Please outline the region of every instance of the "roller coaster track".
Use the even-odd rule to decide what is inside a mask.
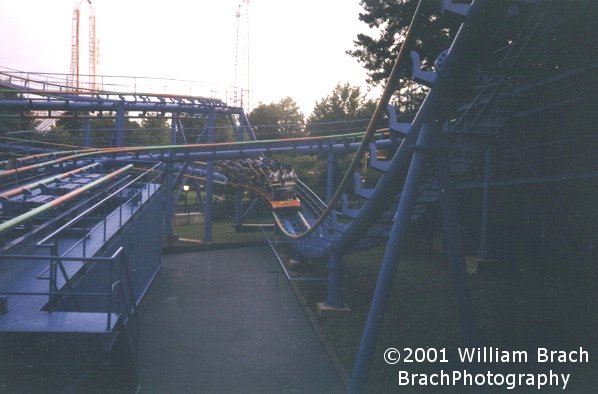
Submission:
[[[107,148],[96,151],[54,153],[65,156],[0,173],[1,178],[31,169],[46,167],[71,160],[98,157],[102,162],[145,163],[158,161],[185,162],[196,160],[227,160],[277,152],[297,152],[308,154],[370,150],[370,167],[384,173],[373,189],[364,189],[361,185],[361,176],[356,173],[345,177],[332,204],[326,204],[306,186],[302,185],[298,191],[304,202],[300,215],[302,226],[293,226],[294,218],[277,216],[276,220],[285,234],[291,238],[296,249],[307,257],[323,256],[334,251],[350,251],[384,213],[392,218],[391,212],[403,187],[407,167],[417,143],[421,128],[425,124],[445,125],[445,129],[450,128],[450,168],[452,177],[457,179],[468,171],[474,161],[479,159],[489,144],[498,125],[486,126],[490,103],[515,99],[500,92],[502,85],[496,82],[495,76],[472,98],[461,93],[471,87],[476,69],[489,55],[484,48],[487,37],[498,32],[500,24],[495,15],[504,15],[519,2],[511,3],[476,1],[469,12],[461,29],[449,51],[437,60],[436,71],[420,71],[414,54],[413,78],[432,87],[411,125],[389,126],[394,138],[381,137],[376,141],[358,143],[363,134],[338,136],[212,144],[192,144],[178,146]],[[194,97],[105,92],[71,92],[58,83],[42,81],[29,75],[25,78],[13,72],[0,72],[0,84],[28,95],[26,99],[3,100],[3,107],[33,110],[110,111],[121,105],[128,111],[144,111],[190,113],[208,108],[225,111],[229,108],[221,101]],[[524,51],[530,36],[542,21],[546,5],[543,1],[533,6],[522,4],[522,8],[533,8],[522,28],[519,40],[512,43],[502,56],[498,69],[516,61]],[[412,221],[427,211],[428,205],[438,202],[440,193],[429,168],[421,184],[411,215]],[[348,196],[342,193],[348,179],[354,179],[354,194],[365,201],[358,209],[350,206]],[[377,160],[377,149],[395,147],[400,144],[391,161]],[[466,7],[458,7],[447,0],[446,9],[463,14]],[[20,159],[24,162],[41,160],[41,155]],[[508,110],[503,110],[501,121],[509,117]],[[376,125],[378,114],[373,118],[372,125]],[[391,112],[388,117],[392,119],[397,115]],[[367,134],[373,134],[371,124]],[[202,170],[194,169],[198,173],[203,174]],[[386,100],[381,100],[382,108]]]
[[[225,174],[213,174],[213,161],[246,158],[275,153],[323,154],[357,152],[355,164],[366,150],[370,152],[369,167],[383,173],[373,189],[364,188],[353,163],[331,201],[325,202],[299,180],[296,191],[301,201],[301,210],[274,211],[274,220],[296,250],[306,257],[332,256],[330,261],[357,248],[369,246],[377,238],[387,237],[388,243],[363,337],[353,370],[350,392],[362,392],[367,366],[370,360],[400,254],[405,245],[406,226],[440,202],[445,228],[447,252],[453,267],[462,332],[467,346],[475,346],[475,328],[464,268],[453,263],[462,253],[452,192],[454,184],[467,183],[487,150],[495,144],[496,135],[509,121],[559,107],[562,103],[554,99],[548,86],[552,83],[581,85],[587,75],[596,84],[597,51],[590,52],[585,63],[577,62],[564,63],[565,56],[549,66],[546,59],[538,60],[533,40],[538,36],[550,37],[548,19],[553,23],[560,7],[577,7],[576,2],[475,0],[470,6],[444,0],[445,10],[464,16],[463,23],[450,48],[439,56],[432,71],[421,69],[418,54],[412,52],[412,78],[430,88],[415,117],[409,124],[397,124],[395,114],[391,108],[388,115],[390,135],[374,132],[387,99],[382,99],[366,133],[263,141],[250,140],[231,143],[206,143],[145,147],[123,147],[43,153],[5,162],[0,177],[2,199],[14,198],[57,178],[48,176],[47,172],[58,172],[62,178],[97,161],[107,168],[164,163],[161,168],[166,174],[187,172],[214,181],[228,183]],[[30,76],[20,80],[13,74],[0,72],[0,85],[21,93],[19,98],[0,101],[0,108],[52,111],[127,111],[174,113],[239,113],[241,109],[228,106],[220,100],[169,95],[103,92],[75,92],[62,89],[61,85],[31,87],[40,82]],[[0,231],[7,233],[35,215],[23,213],[17,218],[4,218]],[[390,161],[379,160],[377,150],[385,148],[396,152]],[[534,105],[533,94],[544,88],[543,108]],[[588,15],[596,15],[598,6],[587,1]],[[354,181],[352,198],[343,192],[350,180]],[[595,90],[580,97],[589,97],[596,101]],[[206,167],[195,165],[194,161],[208,161]],[[351,204],[355,199],[361,199],[358,207]],[[397,87],[392,78],[388,86]],[[236,187],[249,185],[229,183]]]

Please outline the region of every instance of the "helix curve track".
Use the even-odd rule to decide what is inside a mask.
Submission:
[[[390,107],[385,122],[389,122],[390,135],[382,136],[367,146],[370,154],[369,166],[383,174],[374,189],[363,189],[359,174],[354,174],[354,197],[344,197],[321,227],[306,237],[292,240],[294,247],[306,257],[320,257],[335,251],[349,251],[384,214],[391,217],[404,183],[409,162],[423,125],[440,125],[448,139],[450,155],[449,162],[451,177],[458,182],[467,182],[472,166],[483,159],[484,152],[493,142],[497,129],[515,114],[514,106],[534,87],[526,82],[516,86],[512,79],[506,81],[502,67],[514,67],[528,48],[530,37],[541,32],[551,10],[550,2],[475,2],[473,8],[444,1],[445,9],[464,16],[464,24],[450,49],[438,58],[434,71],[420,71],[416,52],[411,54],[413,79],[431,88],[414,119],[409,123],[397,123],[394,109]],[[21,110],[108,112],[200,113],[212,110],[230,115],[242,112],[240,108],[229,107],[221,100],[180,95],[116,92],[74,92],[55,80],[9,71],[0,71],[0,85],[18,91],[23,98],[3,101],[2,108],[17,108]],[[148,163],[157,161],[186,163],[192,160],[222,160],[243,158],[275,152],[296,151],[307,154],[354,151],[358,149],[359,135],[265,141],[256,141],[246,118],[242,117],[237,132],[246,135],[245,140],[234,144],[199,143],[182,146],[169,146],[134,148],[110,148],[86,152],[47,152],[52,161],[36,163],[32,169],[46,167],[88,156],[112,163]],[[324,211],[327,204],[304,184],[298,191],[309,204],[302,204],[301,216],[307,219],[303,229],[282,225],[283,234],[300,236]],[[430,167],[418,187],[417,196],[409,219],[414,220],[426,212],[428,206],[438,202],[440,194]],[[388,161],[377,160],[377,151],[383,148],[397,149],[394,157]],[[511,19],[518,19],[515,25],[519,29],[515,34],[502,28]],[[206,176],[206,171],[190,164],[185,169]],[[294,222],[293,217],[278,217],[277,224]],[[362,199],[359,208],[349,205],[349,200]],[[121,145],[123,136],[115,132],[115,145]],[[43,156],[34,155],[26,161],[41,161]],[[215,178],[226,179],[220,173]],[[21,167],[24,158],[16,163]]]
[[[467,345],[476,345],[476,330],[464,266],[459,227],[456,218],[454,190],[477,182],[491,150],[503,184],[533,183],[597,177],[598,169],[594,156],[597,141],[586,119],[595,119],[598,54],[595,34],[585,35],[587,41],[577,42],[587,29],[594,33],[598,7],[595,2],[521,1],[475,0],[470,6],[445,0],[442,8],[463,18],[461,27],[450,47],[438,57],[432,69],[422,69],[419,54],[411,52],[412,79],[430,88],[415,117],[402,124],[391,106],[384,121],[389,133],[380,133],[370,141],[360,142],[364,134],[358,134],[263,141],[257,140],[241,108],[230,107],[220,100],[186,96],[104,92],[74,92],[9,72],[0,72],[0,85],[19,93],[20,97],[0,101],[0,108],[34,111],[116,112],[117,124],[112,147],[98,149],[46,152],[40,148],[32,150],[28,157],[6,161],[0,176],[4,222],[0,224],[0,236],[10,243],[11,230],[27,231],[22,225],[33,218],[17,211],[15,217],[4,216],[6,200],[42,193],[34,190],[57,186],[56,177],[68,177],[97,162],[109,174],[137,165],[156,166],[164,173],[163,185],[173,191],[185,172],[206,178],[207,189],[215,181],[228,183],[226,175],[215,172],[214,163],[220,160],[244,159],[278,152],[329,155],[340,153],[370,151],[369,166],[382,174],[373,189],[363,188],[359,173],[347,175],[354,180],[353,195],[343,195],[337,203],[329,204],[298,180],[296,192],[301,202],[300,210],[275,211],[275,221],[297,251],[308,258],[330,255],[330,270],[339,274],[334,265],[344,253],[369,245],[377,238],[388,242],[349,388],[350,392],[361,392],[400,255],[405,246],[407,225],[428,212],[431,206],[440,205],[448,256],[453,268],[463,338]],[[124,139],[122,126],[126,113],[172,113],[173,127],[171,145],[147,147],[122,147]],[[182,131],[177,116],[184,113],[206,116],[207,125],[195,142],[177,141],[177,133]],[[215,119],[217,115],[235,119],[236,143],[216,142]],[[3,145],[3,150],[24,154],[28,147],[16,141]],[[377,153],[381,148],[395,152],[390,160],[381,160]],[[563,146],[572,148],[565,154],[559,151]],[[565,136],[562,129],[577,131]],[[48,176],[48,171],[64,174]],[[371,123],[379,127],[379,118]]]

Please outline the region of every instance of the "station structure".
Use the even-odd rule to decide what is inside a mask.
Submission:
[[[460,190],[479,189],[480,197],[478,258],[489,259],[494,244],[488,232],[492,216],[490,198],[495,188],[594,180],[598,174],[594,129],[598,99],[598,34],[595,23],[598,5],[591,1],[476,0],[470,5],[444,0],[443,10],[462,17],[462,24],[450,48],[440,53],[432,69],[422,69],[419,55],[411,49],[411,31],[421,23],[417,13],[395,64],[403,64],[410,58],[413,79],[429,89],[416,115],[401,114],[389,102],[396,89],[400,68],[395,66],[372,120],[363,133],[263,141],[257,139],[243,109],[214,98],[129,91],[75,90],[46,75],[0,70],[0,86],[17,94],[0,100],[0,109],[49,117],[78,116],[84,123],[81,142],[75,149],[53,149],[6,138],[0,145],[6,157],[0,176],[0,328],[2,347],[14,355],[15,364],[35,361],[66,374],[73,362],[103,364],[114,371],[131,370],[130,379],[135,381],[137,307],[160,267],[161,244],[171,239],[174,204],[186,175],[199,176],[205,186],[204,242],[212,242],[214,183],[220,182],[236,188],[235,225],[240,226],[255,202],[243,206],[242,189],[254,187],[249,182],[232,184],[226,174],[217,172],[218,161],[263,158],[278,151],[321,156],[327,159],[326,196],[319,196],[298,179],[294,185],[294,195],[300,205],[273,210],[273,224],[300,255],[306,258],[328,258],[328,296],[324,304],[336,309],[346,306],[342,297],[343,255],[385,241],[386,249],[348,391],[362,392],[396,270],[408,241],[407,230],[433,210],[440,211],[445,250],[452,267],[463,340],[468,346],[477,344],[476,325],[464,259],[464,250],[455,195]],[[127,147],[126,120],[154,112],[171,120],[170,145]],[[94,147],[93,117],[114,116],[116,124],[108,147]],[[374,188],[364,188],[361,175],[354,171],[366,153],[368,166],[381,174]],[[353,152],[355,158],[348,173],[341,179],[335,173],[337,155]],[[183,117],[202,119],[204,126],[193,142],[187,139]],[[234,131],[234,142],[217,142],[222,123]],[[580,237],[580,247],[591,247],[592,239],[587,233]]]

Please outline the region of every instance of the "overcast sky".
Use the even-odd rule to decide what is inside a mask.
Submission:
[[[100,40],[100,74],[169,78],[203,82],[202,89],[209,91],[224,91],[235,82],[234,70],[237,23],[236,13],[241,0],[92,0],[95,4],[97,19],[97,34]],[[307,115],[315,102],[330,93],[338,82],[365,86],[365,70],[344,52],[353,48],[353,41],[358,33],[367,30],[367,26],[357,20],[361,8],[358,0],[251,0],[242,9],[241,23],[242,33],[246,33],[245,17],[249,14],[249,85],[251,92],[249,104],[254,108],[260,101],[267,103],[289,96],[295,99]],[[76,0],[0,0],[0,66],[26,71],[68,73],[70,64],[71,24],[73,10]],[[88,6],[85,0],[81,6],[81,54],[82,72],[87,73],[87,52]],[[211,94],[195,89],[173,93]],[[242,59],[247,58],[241,50]]]

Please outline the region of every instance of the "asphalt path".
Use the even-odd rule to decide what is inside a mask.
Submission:
[[[268,246],[253,246],[243,248],[164,255],[162,268],[140,306],[139,368],[141,393],[340,393],[346,392],[324,348],[283,276],[274,274],[278,267]]]

